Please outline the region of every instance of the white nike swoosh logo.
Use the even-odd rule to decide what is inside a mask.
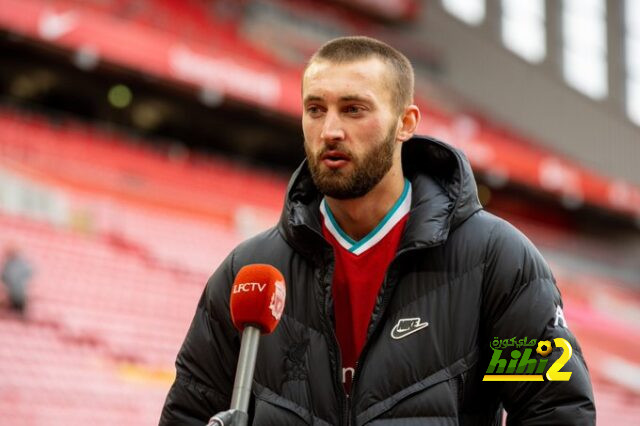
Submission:
[[[394,327],[391,332],[391,337],[396,340],[401,339],[427,327],[430,324],[427,322],[419,322],[422,320],[419,318],[407,318],[405,319],[400,319]]]

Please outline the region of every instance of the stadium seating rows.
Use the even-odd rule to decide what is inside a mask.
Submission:
[[[40,178],[60,183],[71,184],[83,190],[108,192],[132,200],[144,200],[154,205],[169,206],[204,217],[216,217],[229,224],[233,221],[231,213],[238,204],[254,204],[267,208],[280,210],[283,198],[282,188],[284,183],[280,177],[264,172],[260,172],[260,179],[256,179],[249,173],[222,161],[211,159],[203,161],[198,157],[176,161],[164,152],[157,152],[140,145],[139,141],[66,121],[55,125],[37,117],[26,118],[3,110],[0,116],[1,135],[0,142],[0,157],[4,162],[23,167],[26,171],[37,172]]]
[[[85,424],[151,424],[155,422],[172,376],[172,363],[189,324],[207,275],[166,268],[116,244],[100,235],[80,235],[29,220],[2,216],[0,226],[4,231],[0,239],[0,246],[7,243],[18,244],[35,266],[36,273],[30,289],[30,303],[27,321],[23,322],[5,314],[0,320],[0,335],[5,343],[0,351],[0,373],[3,379],[0,401],[0,418],[17,420],[7,424]],[[137,380],[124,373],[127,369],[142,372]],[[160,380],[153,372],[159,372]]]
[[[198,42],[213,49],[226,49],[230,46],[242,45],[243,50],[246,55],[263,62],[276,64],[278,60],[267,52],[257,48],[248,43],[242,41],[238,33],[238,25],[230,4],[222,5],[214,1],[190,0],[142,0],[134,2],[127,0],[68,0],[69,7],[76,6],[97,12],[102,16],[111,16],[124,19],[130,24],[143,24],[177,36],[186,42]],[[239,8],[244,7],[238,3]]]
[[[174,361],[176,349],[184,335],[207,275],[176,269],[168,269],[117,245],[99,235],[87,236],[54,229],[49,225],[22,219],[3,217],[0,221],[4,230],[0,244],[16,243],[35,264],[36,272],[30,296],[32,306],[28,316],[35,322],[52,325],[76,339],[98,342],[116,356],[140,361],[152,366],[168,366]]]
[[[0,387],[0,416],[2,424],[19,426],[38,425],[136,425],[157,423],[159,407],[166,392],[166,385],[139,383],[121,378],[112,360],[101,355],[92,345],[71,343],[60,336],[60,330],[43,326],[37,322],[28,324],[16,319],[4,317],[0,319],[0,335],[4,344],[0,347],[0,374],[3,378]]]

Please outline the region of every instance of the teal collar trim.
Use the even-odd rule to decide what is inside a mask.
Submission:
[[[354,254],[358,255],[375,245],[379,241],[409,212],[411,205],[411,184],[405,177],[405,182],[402,194],[389,211],[375,228],[364,237],[358,241],[353,240],[348,234],[341,229],[324,198],[319,206],[324,218],[324,224],[329,231],[343,247]]]

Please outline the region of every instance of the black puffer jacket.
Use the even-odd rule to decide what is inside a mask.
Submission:
[[[589,375],[579,347],[573,335],[556,319],[557,307],[563,305],[551,271],[532,243],[508,223],[482,210],[478,201],[475,182],[469,165],[462,153],[432,138],[416,137],[403,145],[403,170],[412,183],[412,209],[399,250],[388,271],[371,319],[367,340],[354,379],[352,396],[347,401],[341,382],[341,360],[333,328],[331,285],[334,266],[332,248],[322,238],[318,204],[321,198],[314,185],[304,162],[290,181],[284,210],[279,225],[239,245],[209,279],[176,362],[177,374],[161,415],[160,425],[202,425],[215,413],[229,408],[240,339],[230,320],[228,300],[234,276],[242,266],[252,263],[269,263],[281,270],[287,282],[286,310],[275,333],[261,338],[254,381],[251,417],[254,425],[499,425],[503,406],[508,412],[509,424],[544,425],[595,424],[595,411]],[[491,355],[490,340],[511,337],[549,340],[562,336],[573,345],[573,355],[562,371],[573,371],[569,382],[482,382]],[[399,340],[391,337],[392,328],[402,318],[419,318],[430,326]],[[553,351],[549,365],[559,356]]]

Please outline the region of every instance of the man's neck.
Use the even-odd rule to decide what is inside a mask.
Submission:
[[[394,204],[400,197],[404,188],[404,177],[401,170],[396,170],[392,169],[385,176],[373,189],[363,196],[355,199],[340,200],[326,196],[326,200],[333,215],[341,229],[356,241],[360,240],[372,231],[390,210]]]

